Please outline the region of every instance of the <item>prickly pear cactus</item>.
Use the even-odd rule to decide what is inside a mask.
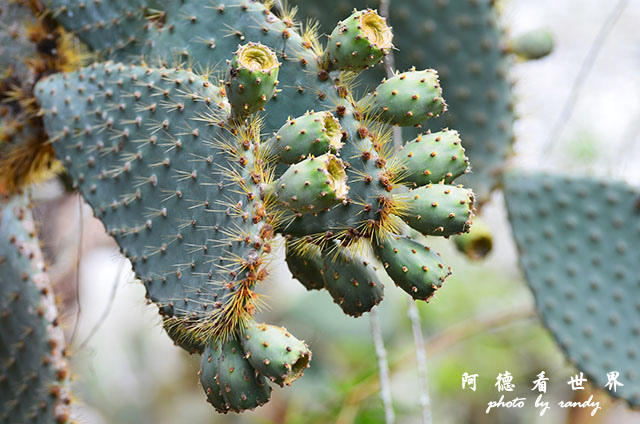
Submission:
[[[609,373],[619,373],[618,381],[623,384],[607,391],[612,395],[625,399],[634,407],[640,406],[640,351],[639,274],[637,248],[640,232],[640,192],[620,182],[550,175],[509,173],[504,177],[505,196],[514,237],[520,254],[520,262],[530,287],[534,293],[539,314],[570,361],[586,374],[595,387],[606,388]]]
[[[35,233],[35,226],[25,197],[17,197],[10,200],[5,198],[0,201],[0,415],[1,423],[67,423],[70,419],[68,384],[69,373],[65,358],[64,336],[59,323],[52,290],[45,269],[44,262]]]
[[[419,136],[399,152],[393,151],[390,124],[412,125],[442,113],[446,107],[435,70],[410,70],[383,81],[373,92],[357,100],[351,89],[357,72],[380,60],[391,48],[390,27],[372,10],[356,11],[338,27],[324,50],[312,28],[298,35],[297,25],[286,15],[280,20],[263,4],[245,0],[227,0],[204,8],[196,1],[167,1],[154,10],[146,40],[134,37],[146,59],[139,64],[103,62],[69,73],[52,75],[34,88],[53,147],[77,186],[131,262],[138,277],[146,287],[148,298],[159,306],[168,334],[189,352],[204,352],[201,379],[210,402],[219,412],[237,412],[266,403],[270,392],[267,380],[287,385],[300,376],[310,357],[299,342],[287,346],[295,356],[261,350],[251,344],[250,338],[276,345],[294,340],[276,330],[255,333],[251,319],[260,303],[257,287],[268,275],[267,261],[276,232],[284,234],[300,270],[317,260],[323,265],[306,281],[327,289],[344,312],[357,317],[382,301],[383,292],[375,264],[360,255],[378,243],[391,251],[399,243],[403,253],[384,257],[390,276],[416,299],[428,299],[450,272],[447,266],[418,241],[398,238],[407,224],[428,235],[445,236],[468,232],[474,208],[474,193],[451,182],[467,171],[468,163],[455,130]],[[67,2],[52,13],[78,17],[73,23],[89,46],[115,57],[128,49],[109,49],[98,38],[104,17],[95,12],[101,5]],[[404,268],[410,268],[411,283],[402,282]],[[211,69],[212,64],[229,61],[226,69]],[[126,30],[110,29],[116,40]],[[420,255],[412,256],[412,247],[420,248]]]

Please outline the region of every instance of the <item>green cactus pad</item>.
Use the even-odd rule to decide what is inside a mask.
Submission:
[[[291,166],[281,177],[266,188],[266,193],[272,193],[278,203],[288,209],[301,213],[309,213],[323,210],[333,206],[344,199],[349,189],[346,183],[347,177],[341,160],[331,154],[326,154],[318,157],[311,157]]]
[[[305,369],[309,367],[311,352],[303,341],[298,340],[283,328],[271,325],[250,322],[244,330],[240,338],[248,361],[257,371],[280,386],[289,385],[302,376]]]
[[[390,52],[393,47],[392,41],[393,35],[391,29],[386,25],[386,20],[378,15],[376,11],[369,9],[356,11],[343,21],[339,22],[332,32],[326,49],[325,60],[333,69],[344,70],[354,70],[365,69],[381,61],[384,56]]]
[[[257,372],[245,358],[245,354],[239,341],[230,339],[221,345],[218,363],[218,371],[216,380],[224,398],[229,411],[234,412],[241,412],[245,410],[251,410],[268,402],[272,390],[266,378]]]
[[[388,79],[384,79],[372,94],[371,112],[378,120],[401,126],[415,126],[430,118],[437,117],[446,110],[446,104],[442,96],[442,90],[439,83],[437,72],[433,70],[416,71],[413,67],[409,72],[399,73]]]
[[[415,139],[405,144],[400,152],[396,154],[403,162],[403,181],[412,183],[416,185],[423,185],[442,182],[450,183],[456,178],[468,172],[469,163],[457,131],[449,130],[444,130],[439,132],[422,134]]]
[[[36,56],[36,51],[37,47],[29,38],[27,28],[35,24],[36,19],[28,6],[16,1],[7,1],[2,4],[0,11],[0,47],[0,68],[2,72],[0,79],[4,79],[8,77],[12,77],[16,80],[23,81],[30,77],[30,73],[25,59]]]
[[[183,70],[149,68],[142,66],[127,66],[108,62],[91,66],[70,74],[55,75],[39,83],[35,92],[43,107],[47,131],[53,138],[57,155],[64,160],[75,183],[133,265],[136,274],[145,285],[149,298],[160,306],[160,313],[167,318],[179,317],[168,324],[179,326],[171,334],[179,335],[181,345],[199,344],[200,335],[226,336],[251,311],[251,286],[266,276],[262,257],[270,252],[274,225],[268,199],[262,200],[261,187],[269,178],[256,126],[228,128],[229,107],[220,90],[205,78]]]
[[[293,164],[305,159],[308,155],[319,156],[328,152],[336,153],[342,146],[342,129],[337,119],[329,111],[312,113],[308,112],[304,115],[287,121],[269,141],[273,154],[277,155],[279,161],[286,164]]]
[[[504,186],[509,218],[526,279],[535,296],[537,309],[543,321],[569,359],[579,370],[584,372],[594,386],[603,389],[613,396],[625,399],[634,407],[640,407],[640,309],[637,304],[640,297],[640,270],[637,254],[638,236],[640,232],[640,191],[621,182],[535,173],[512,172],[505,175]],[[619,372],[618,381],[623,384],[614,391],[605,388],[608,381],[607,373]]]
[[[377,256],[381,261],[386,271],[395,283],[416,300],[423,300],[428,302],[442,285],[445,280],[451,273],[451,269],[442,262],[439,254],[432,252],[430,248],[417,241],[404,236],[391,236],[376,243],[374,250]]]
[[[446,236],[463,233],[469,230],[473,213],[474,196],[471,191],[460,186],[454,186],[442,184],[429,184],[409,191],[398,196],[398,201],[403,204],[405,210],[402,217],[411,227],[426,235],[433,235]]]
[[[117,59],[126,59],[139,54],[147,47],[147,40],[155,35],[166,19],[166,13],[163,9],[163,2],[159,0],[111,0],[105,1],[83,0],[45,0],[45,4],[51,11],[53,16],[70,31],[76,34],[96,51],[108,58]]]
[[[335,303],[348,315],[357,317],[369,311],[383,300],[383,285],[377,276],[373,264],[347,251],[338,251],[334,252],[323,252],[325,286]]]
[[[262,44],[250,42],[238,47],[231,61],[226,83],[228,98],[234,115],[238,117],[243,118],[263,108],[275,93],[278,82],[278,73],[280,64],[274,51]]]
[[[324,288],[323,264],[319,247],[312,244],[305,254],[301,254],[291,247],[291,241],[287,241],[286,246],[286,262],[291,273],[307,290],[320,290]]]
[[[220,413],[227,413],[229,408],[225,399],[222,394],[222,390],[217,381],[218,375],[218,364],[222,350],[219,342],[213,341],[208,343],[201,359],[201,367],[199,373],[201,383],[207,397],[208,402]]]
[[[35,235],[35,225],[25,197],[17,197],[11,200],[0,199],[0,421],[4,423],[67,423],[70,419],[70,396],[67,389],[69,374],[65,357],[64,334],[59,323],[52,289],[45,268],[38,240]]]

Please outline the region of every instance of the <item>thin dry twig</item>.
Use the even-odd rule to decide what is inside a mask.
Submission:
[[[117,274],[112,286],[112,290],[107,304],[100,317],[94,325],[87,336],[83,342],[79,345],[78,350],[82,350],[90,341],[97,332],[103,323],[106,319],[113,305],[116,295],[119,282],[126,267],[127,259],[122,257]]]
[[[83,233],[84,227],[83,204],[83,200],[81,195],[78,195],[78,207],[79,205],[78,213],[79,221],[78,242],[76,260],[76,280],[75,295],[77,308],[74,325],[69,344],[73,344],[77,331],[82,311],[80,297],[80,267],[83,249]]]
[[[383,404],[385,412],[385,420],[386,424],[395,424],[395,415],[392,404],[392,400],[390,386],[389,371],[389,367],[385,348],[380,327],[380,323],[377,309],[373,308],[369,313],[370,317],[371,331],[378,363],[380,388],[380,394]]]
[[[432,418],[430,404],[431,404],[428,387],[427,366],[427,359],[422,328],[419,313],[414,299],[408,298],[408,315],[411,322],[413,336],[416,349],[415,351],[418,375],[419,399],[422,411],[422,420],[423,424],[432,424]]]

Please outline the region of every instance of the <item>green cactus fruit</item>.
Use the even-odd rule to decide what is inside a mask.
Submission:
[[[269,141],[273,153],[277,156],[279,161],[286,164],[293,164],[305,159],[308,155],[319,156],[328,152],[336,153],[342,146],[342,129],[339,122],[330,111],[312,113],[308,112],[304,115],[293,119],[289,119]]]
[[[291,273],[307,290],[320,290],[324,288],[323,265],[320,248],[310,243],[308,251],[302,254],[290,245],[293,243],[290,240],[286,242],[286,262]]]
[[[472,191],[461,187],[442,184],[429,184],[429,185],[416,188],[397,196],[399,202],[403,204],[404,210],[402,217],[411,227],[426,235],[448,236],[469,231],[473,214],[473,207],[474,199]]]
[[[432,252],[430,248],[417,241],[404,236],[390,236],[376,242],[374,249],[376,255],[381,261],[387,273],[397,285],[410,295],[413,299],[429,301],[451,273],[451,269],[443,263],[439,254]]]
[[[309,367],[311,352],[306,344],[292,336],[286,329],[271,325],[249,322],[240,337],[247,359],[252,366],[261,374],[280,386],[289,385],[302,376],[305,369]]]
[[[390,27],[386,25],[386,20],[378,15],[376,11],[369,9],[355,11],[346,19],[338,23],[330,35],[325,55],[325,61],[332,69],[345,70],[358,70],[365,69],[381,61],[383,57],[389,53],[393,47],[392,41],[393,35]]]
[[[625,399],[634,407],[640,407],[640,311],[638,304],[640,296],[638,249],[638,236],[640,232],[640,191],[621,182],[585,177],[553,175],[512,171],[504,177],[504,193],[513,235],[518,249],[520,263],[527,281],[534,294],[539,314],[561,348],[572,363],[585,374],[594,387],[599,387],[614,397]],[[607,387],[609,380],[608,375],[616,377],[623,386]]]
[[[553,51],[554,43],[553,35],[549,29],[539,28],[527,32],[516,37],[509,42],[509,49],[519,58],[523,60],[531,60],[543,58],[548,55]]]
[[[469,162],[457,131],[451,130],[444,130],[439,132],[422,134],[415,139],[405,144],[400,152],[395,155],[403,160],[403,181],[412,183],[416,185],[423,185],[442,182],[450,183],[456,178],[468,172]]]
[[[332,154],[326,154],[318,157],[310,157],[289,167],[285,173],[277,180],[273,182],[265,188],[265,192],[274,196],[277,202],[286,208],[303,214],[320,211],[333,206],[343,200],[348,192],[347,179],[342,161]]]
[[[199,373],[201,383],[207,397],[208,402],[214,407],[217,412],[222,413],[227,413],[229,408],[225,399],[222,394],[222,390],[217,381],[218,375],[218,365],[220,357],[222,351],[220,342],[212,341],[206,345],[201,361],[201,367]]]
[[[335,303],[348,315],[357,317],[370,310],[382,301],[384,287],[377,276],[373,264],[347,251],[339,250],[335,252],[327,251],[323,252],[325,286]]]
[[[70,421],[70,415],[68,386],[69,372],[65,357],[65,343],[63,331],[59,323],[53,293],[45,268],[44,261],[35,232],[35,225],[25,197],[21,196],[0,200],[0,420],[4,423],[66,423]]]
[[[241,412],[245,410],[251,410],[268,402],[272,390],[266,378],[255,370],[247,360],[245,354],[239,341],[232,338],[223,343],[220,349],[218,364],[218,370],[216,381],[221,390],[223,398],[225,399],[228,410],[232,412]]]
[[[446,104],[442,96],[442,90],[439,83],[437,71],[431,70],[416,71],[413,67],[409,72],[399,73],[388,79],[384,79],[371,95],[371,113],[379,120],[401,126],[415,126],[430,118],[437,117],[446,110]]]
[[[464,233],[460,235],[453,236],[453,238],[456,248],[470,259],[475,260],[479,260],[484,258],[491,252],[493,245],[493,236],[490,229],[482,220],[474,219],[473,227],[468,233]]]
[[[250,42],[244,45],[239,46],[231,60],[226,83],[227,94],[234,116],[242,119],[255,112],[262,109],[275,93],[278,82],[278,75],[280,64],[274,51],[260,43]]]

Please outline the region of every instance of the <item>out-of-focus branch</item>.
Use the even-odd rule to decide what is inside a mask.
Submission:
[[[420,318],[416,303],[413,299],[408,298],[408,315],[411,322],[414,343],[416,347],[415,352],[417,366],[418,376],[419,399],[422,411],[422,420],[423,424],[432,424],[432,418],[430,404],[431,404],[428,387],[427,364],[427,358]]]
[[[579,98],[581,88],[588,76],[603,45],[628,4],[630,0],[619,0],[610,12],[602,25],[580,67],[561,112],[556,120],[549,137],[542,149],[542,155],[548,155],[555,144],[561,137],[566,124],[570,119],[572,115]]]
[[[378,361],[380,391],[380,395],[383,403],[385,414],[385,420],[386,424],[395,424],[395,414],[393,410],[389,374],[389,367],[381,331],[379,318],[377,310],[374,307],[369,314],[370,316],[371,331],[376,354]]]

